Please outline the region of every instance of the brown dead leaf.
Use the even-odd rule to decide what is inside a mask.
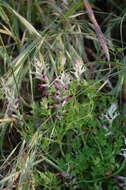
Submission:
[[[112,173],[113,169],[114,168],[110,168],[105,174],[104,177],[105,179],[109,178]]]

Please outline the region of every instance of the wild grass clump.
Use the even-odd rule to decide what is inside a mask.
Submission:
[[[125,38],[122,33],[125,28],[125,17],[123,8],[119,3],[119,6],[113,1],[104,4],[104,10],[96,1],[88,2],[87,0],[83,1],[66,0],[60,1],[51,0],[45,1],[16,1],[12,0],[4,1],[0,0],[0,19],[1,23],[0,28],[0,59],[1,63],[0,76],[0,106],[1,110],[0,115],[0,189],[41,190],[64,190],[71,189],[102,190],[106,189],[110,190],[114,189],[118,190],[126,187],[126,177],[125,173],[126,167],[126,135],[125,104],[126,98],[125,81]],[[92,21],[92,13],[96,17]],[[96,19],[97,23],[93,23]]]

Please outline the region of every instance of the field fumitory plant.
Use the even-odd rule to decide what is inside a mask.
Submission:
[[[22,190],[120,190],[126,188],[126,87],[125,66],[126,62],[125,55],[125,6],[124,1],[115,0],[99,2],[92,0],[81,0],[77,1],[73,0],[48,0],[44,1],[38,0],[28,1],[0,0],[0,110],[0,190],[11,190],[15,189]]]

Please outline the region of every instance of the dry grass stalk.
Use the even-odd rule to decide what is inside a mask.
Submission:
[[[89,0],[83,0],[85,7],[88,13],[88,15],[90,19],[94,26],[95,31],[98,37],[98,39],[102,48],[103,48],[104,53],[108,61],[110,61],[110,57],[109,50],[108,49],[106,40],[103,34],[99,25],[100,24],[98,24],[92,9],[88,1]]]

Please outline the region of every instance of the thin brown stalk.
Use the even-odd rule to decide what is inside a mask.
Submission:
[[[88,1],[89,0],[83,0],[84,4],[85,7],[88,13],[89,18],[93,24],[94,26],[95,31],[97,35],[98,39],[103,50],[104,54],[106,57],[109,62],[110,60],[110,56],[109,51],[108,49],[106,40],[103,34],[99,25],[100,24],[98,24],[92,9]]]

